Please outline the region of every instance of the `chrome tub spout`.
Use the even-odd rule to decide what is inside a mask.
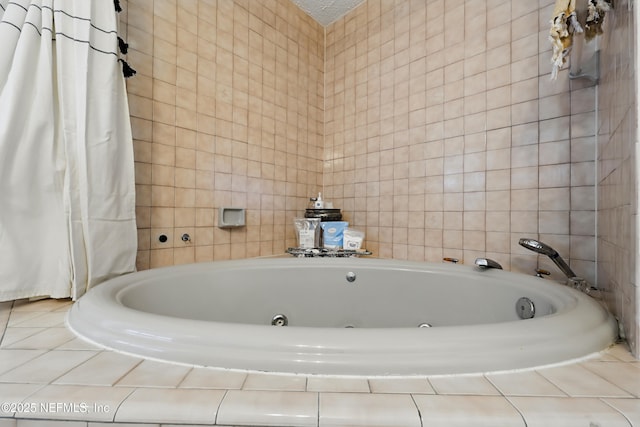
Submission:
[[[533,239],[527,238],[521,238],[518,243],[525,248],[540,254],[548,256],[565,275],[568,278],[572,278],[577,276],[562,258],[556,250],[544,243]]]
[[[495,268],[496,269],[503,269],[501,265],[497,262],[491,259],[485,258],[476,258],[475,263],[475,265],[483,269]]]

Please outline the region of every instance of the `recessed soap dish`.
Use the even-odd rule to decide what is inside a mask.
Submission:
[[[233,228],[245,226],[245,208],[220,207],[218,214],[218,228]]]

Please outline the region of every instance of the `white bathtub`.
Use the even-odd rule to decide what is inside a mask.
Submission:
[[[476,373],[531,368],[574,360],[604,349],[616,339],[616,321],[591,297],[548,280],[492,269],[484,271],[468,266],[357,258],[276,258],[206,263],[149,270],[113,279],[94,288],[73,305],[67,320],[68,325],[77,335],[105,347],[145,357],[195,365],[235,369],[308,374],[358,375],[422,375]],[[516,303],[523,296],[535,305],[535,317],[522,320],[516,312]],[[272,326],[272,318],[280,313],[288,317],[288,326]],[[428,323],[433,327],[417,327]]]

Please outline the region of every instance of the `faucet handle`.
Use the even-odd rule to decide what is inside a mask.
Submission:
[[[503,269],[501,265],[497,262],[491,259],[487,258],[476,258],[475,263],[475,265],[484,269],[492,268],[499,269]]]
[[[536,270],[535,268],[536,276],[541,278],[544,276],[542,275],[547,275],[547,276],[551,274],[548,270],[537,268]]]

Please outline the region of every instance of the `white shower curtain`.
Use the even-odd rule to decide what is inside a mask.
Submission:
[[[0,0],[0,301],[39,296],[78,298],[91,286],[113,276],[134,271],[137,244],[135,220],[135,195],[132,142],[125,87],[117,52],[117,18],[113,2],[108,0]]]

